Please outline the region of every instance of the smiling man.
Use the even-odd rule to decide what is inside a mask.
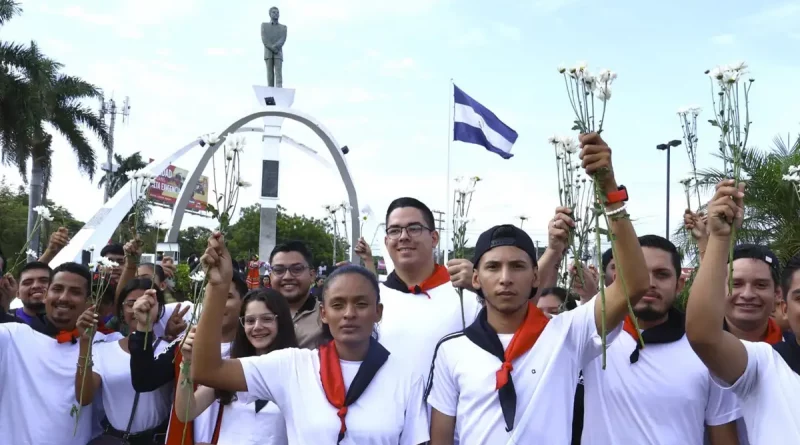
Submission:
[[[733,445],[738,443],[735,421],[740,415],[737,399],[731,392],[718,387],[713,381],[708,370],[693,352],[685,335],[685,315],[672,306],[685,285],[681,272],[681,259],[676,247],[664,237],[648,235],[639,238],[650,277],[650,288],[634,308],[641,335],[628,316],[624,323],[624,333],[607,350],[607,366],[604,370],[599,357],[583,369],[585,408],[581,445],[632,444],[666,444],[702,445],[707,431],[711,445]],[[639,336],[644,340],[645,348],[641,350]]]
[[[79,346],[76,339],[80,336],[75,329],[78,317],[87,309],[87,299],[90,294],[91,275],[87,267],[74,263],[64,263],[53,271],[45,302],[45,329],[50,336],[44,335],[21,323],[0,324],[0,381],[2,385],[0,392],[0,427],[4,443],[15,444],[43,444],[84,445],[92,438],[92,405],[82,407],[79,421],[77,425],[72,413],[73,405],[77,405],[74,389],[75,371],[78,360]],[[103,339],[104,335],[97,333],[94,340]]]
[[[270,254],[269,263],[271,264],[270,281],[273,289],[277,290],[287,301],[290,307],[298,343],[301,348],[316,349],[323,341],[322,325],[319,318],[320,304],[318,300],[312,296],[310,291],[316,276],[311,253],[304,243],[297,241],[292,241],[276,246]]]
[[[45,325],[41,315],[45,313],[45,299],[50,281],[51,269],[48,265],[40,262],[30,262],[23,267],[20,273],[18,292],[18,297],[22,303],[23,307],[16,309],[14,313],[17,317],[37,331],[43,331]]]

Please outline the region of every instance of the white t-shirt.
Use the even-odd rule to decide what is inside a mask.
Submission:
[[[102,380],[101,393],[106,416],[110,424],[117,430],[124,431],[127,427],[131,414],[135,393],[131,380],[130,359],[130,354],[124,351],[118,342],[102,343],[93,346],[94,372],[98,374]],[[156,391],[140,393],[137,407],[130,431],[132,433],[142,432],[157,427],[169,417],[172,400],[173,383],[167,383]]]
[[[213,437],[214,430],[216,426],[216,422],[219,411],[219,401],[215,400],[208,408],[195,418],[193,422],[194,440],[199,443],[205,442],[210,443]],[[230,357],[231,342],[227,343],[221,343],[221,356],[224,360]]]
[[[289,444],[295,445],[320,444],[336,444],[341,424],[335,407],[328,402],[320,378],[320,362],[317,350],[289,348],[276,351],[260,356],[240,359],[248,387],[248,393],[238,393],[244,403],[260,399],[276,403],[281,410],[285,419]],[[413,373],[394,356],[390,355],[361,396],[349,407],[346,417],[347,432],[340,445],[417,445],[429,440],[429,431],[426,412],[422,398],[423,386],[422,379]],[[340,360],[345,387],[348,389],[362,363]]]
[[[630,364],[630,356],[637,346],[637,340],[623,332],[607,350],[607,367],[602,371],[602,358],[596,358],[583,369],[585,398],[585,408],[581,445],[633,444],[670,445],[702,445],[705,437],[705,425],[716,426],[732,422],[741,416],[736,396],[730,391],[720,388],[712,382],[709,371],[691,348],[686,337],[672,343],[648,344],[641,350],[637,363]]]
[[[440,343],[434,363],[432,385],[428,400],[431,407],[446,415],[456,417],[456,432],[461,445],[506,444],[569,444],[571,439],[574,398],[580,370],[602,352],[601,338],[595,326],[594,304],[587,304],[551,319],[532,348],[514,361],[511,373],[517,397],[514,429],[507,433],[496,384],[496,374],[501,364],[498,358],[476,345],[464,335],[454,335]],[[611,343],[621,330],[621,325],[607,333],[607,342]],[[498,335],[504,347],[512,340],[513,334]]]
[[[380,342],[394,357],[401,358],[403,363],[410,364],[423,379],[427,379],[437,342],[446,335],[463,330],[461,306],[456,289],[449,282],[421,294],[403,293],[380,284],[381,303],[384,307],[383,316],[378,328]],[[476,294],[464,290],[463,295],[464,318],[468,327],[475,320],[482,307],[478,302]]]
[[[0,323],[0,430],[3,443],[18,445],[85,445],[92,437],[93,412],[92,405],[79,407],[75,395],[75,377],[80,345],[68,342],[60,344],[54,339],[31,329],[28,325],[20,323]],[[75,418],[70,414],[74,405],[80,409],[79,423],[75,431]],[[95,341],[104,339],[104,334],[96,333]]]
[[[193,309],[193,303],[186,301],[185,302],[175,303],[169,303],[164,306],[165,309],[162,316],[153,326],[153,333],[158,337],[162,337],[165,333],[168,321],[179,304],[181,306],[181,310],[189,306],[190,308],[183,317],[184,320],[187,324],[191,321]],[[199,306],[197,315],[198,317],[201,309]]]
[[[724,388],[729,387],[738,396],[750,443],[754,445],[769,444],[800,444],[800,376],[789,367],[772,345],[761,342],[741,341],[747,350],[748,362],[744,373],[731,387],[714,376],[714,380]]]
[[[247,403],[235,399],[230,405],[225,406],[217,445],[287,445],[288,441],[285,421],[281,411],[275,403],[269,402],[256,414],[255,409],[255,402]]]

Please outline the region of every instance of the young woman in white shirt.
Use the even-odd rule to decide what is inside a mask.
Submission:
[[[372,336],[375,324],[380,321],[382,312],[377,278],[364,268],[353,266],[340,267],[327,278],[323,292],[323,305],[320,313],[321,321],[328,326],[333,339],[316,350],[289,348],[256,357],[223,360],[215,345],[219,343],[221,315],[226,293],[225,287],[233,272],[230,257],[221,234],[217,233],[211,236],[203,259],[209,280],[204,302],[204,314],[197,329],[193,354],[192,372],[196,383],[228,391],[247,392],[247,397],[274,402],[281,410],[286,420],[287,436],[291,445],[303,445],[313,443],[351,445],[417,445],[428,441],[427,415],[422,399],[422,380],[406,364],[394,357]]]
[[[101,423],[105,433],[92,441],[90,445],[116,444],[124,437],[130,445],[154,445],[158,443],[156,436],[162,435],[166,429],[170,408],[171,386],[165,385],[153,392],[137,393],[132,386],[131,379],[129,337],[125,337],[117,341],[95,344],[85,378],[81,367],[76,370],[75,387],[76,399],[81,400],[83,405],[91,404],[96,395],[101,396],[106,416]],[[153,306],[151,316],[155,319],[163,314],[165,301],[163,293],[157,289],[153,289],[152,281],[148,279],[134,279],[129,281],[121,292],[116,308],[116,316],[130,326],[135,322],[133,307],[135,301],[146,293],[158,302]],[[77,325],[79,331],[84,332],[98,320],[98,315],[87,312],[79,318]],[[82,334],[80,344],[80,356],[87,356],[89,342]],[[160,345],[156,345],[157,351]]]
[[[247,404],[230,391],[221,391],[205,386],[200,386],[193,391],[191,385],[183,385],[175,399],[175,408],[178,419],[182,422],[192,421],[209,407],[215,400],[219,400],[223,409],[219,410],[211,442],[214,445],[287,445],[287,440],[285,420],[279,408],[274,404],[261,399]],[[230,353],[230,358],[240,358],[258,356],[278,350],[297,346],[297,341],[289,307],[284,296],[272,289],[260,289],[249,293],[243,301],[239,319],[240,323]],[[191,363],[195,332],[193,327],[182,348],[183,361]],[[190,378],[181,371],[181,380]]]

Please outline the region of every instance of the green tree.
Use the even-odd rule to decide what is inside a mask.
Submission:
[[[192,254],[202,255],[207,246],[207,241],[212,232],[210,229],[198,226],[193,226],[179,232],[178,243],[180,247],[182,259],[188,258]]]
[[[3,162],[17,167],[23,179],[27,181],[27,162],[31,160],[30,190],[28,208],[28,232],[31,237],[31,247],[37,251],[39,243],[38,234],[31,233],[36,217],[32,209],[45,201],[51,176],[52,135],[47,132],[45,124],[64,136],[76,155],[79,170],[91,179],[95,171],[96,157],[93,149],[86,137],[83,127],[100,137],[104,147],[109,147],[109,138],[104,121],[81,101],[100,97],[100,92],[95,86],[79,78],[60,73],[62,65],[40,53],[34,41],[29,47],[7,42],[0,42],[0,97],[3,97],[0,119],[0,136]],[[0,23],[4,23],[20,11],[17,3],[9,0],[0,0]]]
[[[745,216],[742,227],[737,233],[738,242],[743,242],[767,244],[783,262],[800,252],[800,203],[791,183],[784,180],[783,175],[787,174],[789,166],[800,165],[800,138],[789,145],[784,141],[776,137],[773,142],[773,147],[769,152],[750,147],[742,153],[742,172],[747,184],[745,200]],[[727,177],[721,169],[709,168],[697,172],[701,189],[712,190],[717,183]],[[680,227],[674,234],[673,238],[684,253],[694,251],[691,237]]]
[[[278,207],[278,213],[276,227],[278,244],[293,240],[302,241],[308,246],[314,257],[314,268],[320,264],[333,264],[333,237],[330,225],[325,220],[294,214],[289,216],[282,207]],[[240,219],[230,227],[228,245],[234,259],[248,259],[253,253],[257,253],[258,249],[260,226],[260,208],[258,204],[240,209]],[[340,238],[337,245],[337,256],[342,262],[349,246],[345,240]],[[261,259],[267,261],[266,257]]]
[[[26,241],[26,225],[28,210],[28,196],[23,187],[15,188],[10,186],[3,177],[0,181],[0,248],[8,259],[20,252]],[[46,238],[60,226],[67,227],[72,236],[83,227],[83,223],[77,220],[64,208],[48,200],[47,205],[51,210],[54,221],[46,224],[41,233]]]
[[[124,157],[116,153],[114,155],[114,163],[117,164],[117,169],[110,176],[110,181],[105,175],[98,181],[98,188],[103,189],[109,182],[109,197],[114,196],[129,180],[126,173],[140,170],[148,164],[142,158],[140,152],[136,152],[129,156]]]

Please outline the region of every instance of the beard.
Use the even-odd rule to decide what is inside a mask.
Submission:
[[[23,306],[30,311],[38,314],[40,313],[44,313],[46,309],[45,307],[45,303],[43,302],[27,302],[29,303],[24,303]]]
[[[668,309],[664,311],[659,311],[652,307],[648,307],[638,310],[634,310],[634,315],[639,319],[649,322],[660,320],[666,316],[668,312]]]

